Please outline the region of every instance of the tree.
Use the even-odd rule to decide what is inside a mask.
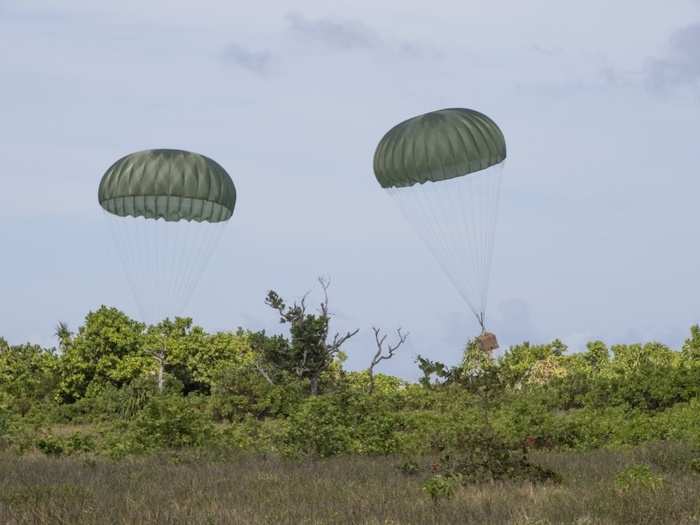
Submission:
[[[192,329],[192,319],[176,317],[174,321],[167,318],[156,325],[149,326],[147,330],[144,345],[146,353],[152,357],[155,363],[157,372],[157,386],[159,394],[163,392],[165,381],[165,373],[166,363],[171,364],[173,356],[183,355],[182,347],[186,345],[186,341]]]
[[[685,397],[690,398],[700,395],[700,326],[696,325],[691,326],[691,332],[690,337],[686,339],[682,347],[680,363],[679,378],[682,381],[685,392]]]
[[[685,361],[694,363],[700,365],[700,327],[698,324],[691,326],[691,333],[689,338],[684,341],[682,348],[682,354]]]
[[[468,341],[465,347],[462,360],[459,369],[455,371],[461,381],[469,385],[473,384],[495,365],[490,352],[483,350],[477,338]]]
[[[374,368],[383,360],[388,360],[392,358],[401,346],[407,340],[409,333],[402,333],[401,328],[397,328],[397,340],[394,345],[388,344],[386,354],[384,352],[384,344],[387,338],[387,334],[381,334],[381,330],[375,327],[372,327],[375,337],[375,341],[377,346],[377,350],[372,359],[368,370],[370,382],[369,389],[370,395],[374,389]]]
[[[532,345],[528,342],[511,347],[498,361],[499,371],[505,385],[516,389],[521,388],[525,385],[532,370],[539,362],[551,359],[557,360],[562,357],[567,348],[560,340],[556,339],[553,342],[541,345]]]
[[[158,388],[162,393],[166,373],[174,377],[182,383],[184,393],[196,392],[209,394],[221,370],[252,363],[253,355],[249,341],[250,334],[240,329],[235,332],[220,332],[210,335],[201,327],[193,324],[192,319],[178,317],[171,321],[167,319],[148,329],[146,341],[146,350],[155,363]]]
[[[4,339],[0,339],[0,392],[8,395],[13,400],[12,405],[21,413],[25,413],[34,401],[41,400],[49,396],[55,385],[55,370],[57,358],[53,350],[30,344],[11,346],[7,345]]]
[[[626,403],[630,406],[650,410],[657,410],[666,408],[679,401],[684,400],[684,393],[678,387],[677,363],[679,355],[663,344],[654,342],[643,344],[613,345],[612,350],[614,357],[610,366],[610,376],[608,380],[608,387],[613,401],[617,403]]]
[[[431,360],[418,355],[416,361],[423,375],[419,380],[421,385],[426,388],[432,388],[432,376],[434,375],[438,378],[448,380],[450,380],[452,375],[451,370],[444,364],[440,362]]]
[[[600,341],[587,342],[587,351],[582,354],[585,361],[589,364],[593,371],[597,372],[601,371],[604,367],[608,366],[610,362],[610,357],[608,348],[604,342]]]
[[[344,343],[359,332],[359,328],[341,335],[337,332],[329,342],[329,325],[331,318],[329,308],[328,289],[331,282],[325,278],[318,278],[323,292],[323,298],[317,313],[308,313],[306,303],[306,295],[289,307],[278,293],[272,290],[268,292],[265,303],[279,313],[281,323],[290,325],[291,342],[286,343],[278,338],[269,339],[259,350],[263,352],[268,362],[281,369],[292,373],[300,379],[308,379],[310,383],[310,394],[318,395],[321,374],[330,368]]]
[[[110,384],[119,387],[146,373],[152,367],[150,359],[143,349],[144,325],[133,320],[117,309],[103,306],[96,311],[88,313],[84,324],[73,338],[60,359],[60,382],[57,395],[65,401],[74,401],[84,396],[90,384],[99,387]]]
[[[59,344],[59,348],[61,352],[65,352],[70,345],[72,341],[73,333],[69,329],[68,324],[60,320],[55,329],[54,335],[58,340]]]

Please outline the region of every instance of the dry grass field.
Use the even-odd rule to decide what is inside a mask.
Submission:
[[[89,457],[50,458],[38,455],[0,457],[0,522],[4,525],[27,524],[265,524],[554,524],[604,525],[617,524],[700,524],[700,475],[692,467],[698,451],[682,445],[661,444],[623,451],[599,451],[584,453],[537,453],[532,459],[562,474],[563,484],[536,486],[528,484],[492,483],[459,488],[453,497],[433,503],[421,486],[429,472],[407,475],[398,470],[399,458],[337,458],[325,460],[295,462],[274,458],[243,456],[224,459],[190,455],[169,455],[113,462]],[[628,485],[620,485],[618,473],[632,465],[647,465],[659,482],[651,485],[632,479]]]

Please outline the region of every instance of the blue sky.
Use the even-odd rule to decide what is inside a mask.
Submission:
[[[149,147],[171,147],[196,151],[215,158],[229,171],[239,191],[237,210],[187,310],[208,330],[243,327],[280,329],[262,299],[270,287],[291,298],[314,288],[316,275],[329,274],[337,329],[362,328],[347,347],[350,368],[365,367],[372,353],[372,324],[411,331],[410,342],[398,358],[382,365],[386,371],[413,378],[417,352],[454,364],[465,340],[479,331],[475,320],[390,199],[378,187],[372,173],[372,155],[379,138],[396,122],[429,110],[453,106],[477,108],[497,121],[506,135],[510,154],[504,175],[489,302],[491,325],[504,346],[525,340],[543,342],[559,336],[576,350],[595,337],[612,343],[655,339],[677,347],[700,315],[698,220],[696,198],[700,190],[697,159],[700,113],[700,2],[679,0],[671,7],[654,2],[596,0],[575,4],[554,1],[366,2],[262,2],[243,7],[213,0],[127,1],[104,5],[81,0],[32,2],[0,0],[0,150],[2,161],[0,204],[0,334],[15,344],[27,340],[51,346],[53,328],[60,319],[76,327],[88,311],[106,303],[138,315],[96,202],[97,182],[117,157]]]

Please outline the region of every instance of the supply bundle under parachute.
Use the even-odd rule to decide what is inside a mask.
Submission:
[[[118,252],[142,315],[147,323],[153,323],[167,316],[181,315],[221,235],[223,228],[234,212],[236,200],[236,191],[232,180],[223,168],[213,160],[199,154],[173,149],[153,149],[134,153],[121,158],[111,166],[103,176],[99,186],[98,199],[109,221]]]
[[[388,131],[379,143],[374,156],[374,172],[379,183],[397,202],[404,215],[427,245],[453,284],[477,318],[483,332],[485,328],[487,296],[500,189],[502,165],[506,157],[506,146],[503,134],[497,125],[488,117],[474,110],[454,108],[431,112],[406,120]],[[493,347],[495,339],[492,334],[482,333],[490,340],[481,345]]]

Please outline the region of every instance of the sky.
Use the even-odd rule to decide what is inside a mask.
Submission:
[[[583,2],[493,0],[350,2],[257,2],[244,4],[210,0],[35,1],[0,0],[0,314],[0,334],[13,344],[28,341],[52,347],[58,320],[77,328],[87,313],[105,303],[139,316],[96,199],[98,180],[114,160],[136,150],[163,147],[192,150],[216,159],[231,175],[239,192],[236,210],[185,313],[208,330],[257,329],[284,331],[263,299],[270,287],[291,300],[311,290],[310,303],[320,300],[316,276],[329,275],[333,330],[361,329],[346,347],[349,369],[366,368],[375,349],[371,326],[409,331],[409,340],[394,359],[381,365],[383,371],[414,379],[416,354],[456,365],[467,339],[479,333],[477,322],[432,257],[372,175],[372,155],[379,139],[392,125],[417,114],[446,107],[473,107],[494,118],[506,135],[508,158],[503,179],[489,297],[490,327],[504,348],[523,341],[543,343],[558,337],[576,351],[595,338],[614,343],[656,340],[677,348],[700,317],[698,218],[700,110],[700,1],[594,0]]]

